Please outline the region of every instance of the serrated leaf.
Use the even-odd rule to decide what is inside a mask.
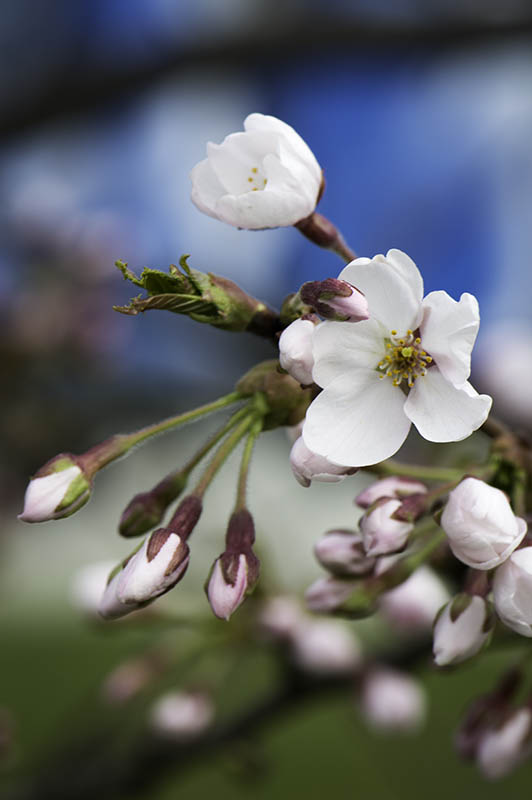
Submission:
[[[210,320],[214,320],[218,314],[216,307],[211,303],[204,301],[200,298],[193,296],[167,293],[154,295],[144,298],[140,296],[132,299],[128,306],[113,306],[114,310],[124,314],[134,315],[152,309],[165,310],[182,314],[207,316]]]

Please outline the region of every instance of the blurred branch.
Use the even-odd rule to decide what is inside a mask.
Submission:
[[[5,795],[5,800],[70,800],[73,796],[78,800],[118,800],[123,797],[131,798],[153,787],[170,773],[194,767],[198,760],[214,754],[240,742],[246,742],[281,717],[302,706],[308,701],[314,702],[329,694],[352,691],[356,684],[356,675],[327,677],[312,675],[301,671],[291,664],[286,664],[282,680],[278,686],[252,706],[223,723],[210,729],[201,737],[184,744],[161,738],[147,729],[125,756],[119,756],[113,748],[113,735],[106,734],[98,741],[94,739],[80,743],[51,763],[34,777]],[[400,649],[385,651],[371,659],[399,669],[414,667],[425,660],[431,649],[431,639],[421,638]]]
[[[272,12],[268,20],[261,18],[256,29],[245,29],[237,36],[215,36],[202,42],[195,41],[192,47],[165,51],[150,62],[135,63],[125,60],[103,68],[91,63],[81,72],[79,62],[68,65],[46,85],[24,102],[18,95],[3,105],[0,126],[0,140],[10,139],[50,121],[102,109],[107,105],[124,99],[128,94],[142,91],[154,84],[192,68],[217,70],[222,67],[253,68],[303,57],[308,58],[309,53],[326,54],[328,50],[337,56],[343,49],[347,54],[363,48],[390,47],[409,49],[416,47],[432,54],[447,49],[489,45],[513,38],[530,38],[532,34],[532,18],[494,23],[482,21],[439,21],[433,25],[378,25],[352,20],[332,20],[306,14],[305,18],[298,15],[274,24]]]

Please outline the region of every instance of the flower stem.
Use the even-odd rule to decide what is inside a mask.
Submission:
[[[424,480],[451,482],[458,482],[465,474],[463,470],[454,468],[434,467],[402,463],[391,459],[389,459],[378,464],[372,465],[364,468],[369,471],[381,476],[396,475]]]
[[[215,454],[192,493],[194,495],[202,499],[206,491],[216,474],[248,430],[257,419],[256,414],[250,413],[234,430],[226,439],[224,443],[218,449]]]
[[[237,490],[237,494],[234,511],[234,513],[246,508],[246,494],[249,469],[253,448],[256,441],[261,432],[263,423],[263,419],[257,419],[254,424],[249,433],[244,449],[241,462]]]
[[[83,469],[91,476],[111,462],[125,455],[134,447],[142,443],[153,436],[160,434],[219,410],[244,399],[240,392],[233,392],[212,402],[146,427],[133,433],[116,435],[95,446],[79,457]]]

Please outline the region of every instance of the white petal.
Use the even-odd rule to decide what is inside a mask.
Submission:
[[[245,193],[238,196],[232,195],[227,195],[221,198],[217,204],[216,211],[216,216],[229,224],[242,228],[253,229],[261,229],[292,225],[309,215],[312,211],[305,197],[292,191],[279,191],[270,189],[267,185],[266,190]]]
[[[411,288],[418,303],[422,302],[424,291],[424,285],[422,276],[414,261],[408,255],[402,251],[396,248],[388,250],[386,256],[386,260],[390,262]]]
[[[404,406],[404,413],[414,424],[422,436],[429,441],[440,442],[458,441],[466,438],[484,423],[490,411],[492,400],[488,395],[479,395],[469,383],[458,389],[443,377],[437,367],[431,367],[425,376],[416,380]]]
[[[256,132],[229,134],[220,145],[210,142],[206,145],[208,158],[217,177],[228,193],[237,195],[243,193],[249,192],[251,184],[248,179],[253,177],[252,168],[262,172],[262,162],[267,153],[279,153],[279,137],[272,133]]]
[[[226,191],[218,179],[208,159],[204,159],[193,168],[190,173],[190,178],[192,182],[191,200],[200,211],[212,217],[217,217],[216,208],[216,204],[220,197],[226,194]]]
[[[275,117],[258,113],[252,113],[244,120],[244,127],[246,131],[270,131],[280,134],[291,146],[301,160],[304,161],[307,167],[314,175],[316,180],[321,183],[322,175],[321,169],[313,153],[306,143],[291,126]]]
[[[478,303],[474,295],[463,293],[458,303],[444,291],[435,291],[427,295],[423,302],[423,319],[420,326],[422,346],[434,359],[442,375],[449,381],[457,385],[463,384],[469,378],[471,353],[477,334],[480,322]]]
[[[399,336],[405,334],[408,329],[416,330],[421,319],[421,301],[417,277],[411,275],[404,269],[397,269],[392,262],[386,260],[383,255],[377,255],[369,262],[365,259],[356,259],[344,268],[338,277],[350,283],[364,293],[368,302],[370,317],[377,320],[387,331],[396,330]]]
[[[314,364],[313,373],[313,379],[319,385],[324,387],[337,377],[358,368],[364,368],[375,369],[385,352],[384,335],[380,324],[374,320],[370,319],[353,324],[342,322],[326,321],[317,326],[314,332],[313,345]]]
[[[310,449],[336,463],[351,466],[363,466],[376,463],[395,454],[406,438],[411,424],[403,412],[404,396],[399,387],[394,387],[390,379],[381,379],[375,371],[360,369],[336,378],[313,402],[307,412],[303,433],[304,442]]]

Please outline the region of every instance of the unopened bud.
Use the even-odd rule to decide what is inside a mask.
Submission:
[[[362,711],[369,725],[377,731],[393,733],[398,732],[408,733],[417,731],[424,721],[426,714],[426,696],[420,684],[406,674],[393,670],[378,667],[370,671],[363,682],[360,700]]]
[[[495,571],[493,582],[493,595],[496,612],[505,625],[522,636],[532,637],[532,547],[528,546],[517,550],[502,564]]]
[[[357,468],[344,466],[335,464],[324,457],[312,452],[305,444],[301,435],[292,447],[290,455],[290,464],[295,477],[302,486],[308,488],[313,480],[324,482],[339,482],[349,475],[353,475],[357,472]]]
[[[259,629],[273,639],[284,640],[291,638],[304,619],[303,611],[296,600],[288,596],[277,596],[269,599],[262,607],[258,617]]]
[[[335,278],[329,278],[322,281],[311,281],[303,284],[300,290],[300,295],[303,302],[313,307],[320,316],[327,320],[355,322],[365,320],[369,318],[368,304],[364,294],[346,281]]]
[[[308,319],[297,319],[284,330],[279,340],[279,360],[282,368],[286,370],[293,378],[303,385],[313,384],[312,369],[314,364],[313,347],[313,339],[315,327],[315,322]]]
[[[150,719],[152,728],[159,734],[180,742],[193,740],[203,733],[210,725],[214,717],[214,710],[211,700],[204,692],[174,692],[165,694],[156,701],[151,710]]]
[[[441,580],[431,568],[426,566],[421,566],[406,580],[395,588],[381,595],[379,601],[379,607],[386,619],[395,627],[407,633],[428,630],[432,627],[434,619],[439,610],[449,599],[449,593]]]
[[[494,627],[494,617],[486,600],[478,595],[459,594],[455,597],[441,609],[434,624],[433,645],[434,662],[439,666],[461,663],[478,653],[489,640]]]
[[[320,675],[343,674],[353,672],[360,666],[362,658],[360,644],[355,636],[344,623],[334,620],[314,620],[310,619],[296,628],[292,641],[293,653],[294,660],[300,668],[311,673]]]
[[[167,528],[162,528],[157,530],[147,538],[137,551],[126,560],[116,573],[111,575],[100,604],[99,613],[103,618],[112,619],[120,617],[142,607],[170,589],[183,577],[189,562],[189,548],[186,542],[176,533]]]
[[[358,495],[355,499],[355,503],[362,508],[367,508],[383,497],[402,499],[412,494],[427,493],[427,487],[419,481],[405,477],[391,476],[382,479],[371,484]]]
[[[187,485],[188,477],[188,472],[184,471],[171,474],[158,483],[151,491],[139,493],[134,496],[122,514],[119,525],[119,533],[125,537],[133,537],[141,535],[155,527],[160,523],[169,504],[181,494]]]
[[[307,608],[311,611],[319,613],[327,613],[335,610],[343,604],[348,599],[355,589],[357,585],[356,581],[350,580],[344,580],[334,577],[327,577],[316,580],[308,589],[305,594],[305,600]]]
[[[401,505],[401,500],[386,498],[381,498],[360,520],[360,526],[367,555],[374,556],[397,552],[403,549],[414,526],[410,523],[394,519],[393,515]]]
[[[315,545],[314,551],[319,562],[331,573],[341,576],[353,576],[364,575],[372,571],[377,560],[367,556],[363,543],[362,534],[347,530],[333,530],[326,533]]]
[[[253,397],[256,403],[261,396],[265,406],[260,410],[264,421],[263,430],[268,430],[281,426],[291,426],[296,425],[304,419],[307,410],[313,398],[313,393],[311,389],[304,389],[298,381],[290,375],[279,371],[279,362],[275,360],[268,360],[255,366],[244,375],[236,384],[236,390],[245,397]]]
[[[480,739],[477,752],[477,763],[484,776],[490,779],[498,779],[510,773],[521,763],[532,755],[532,710],[526,706],[515,710],[509,714],[501,725],[489,728]]]
[[[80,466],[76,457],[70,454],[60,454],[52,459],[43,466],[30,481],[25,494],[23,511],[18,517],[21,521],[30,522],[39,522],[67,517],[79,510],[90,499],[91,489],[91,482]]]

